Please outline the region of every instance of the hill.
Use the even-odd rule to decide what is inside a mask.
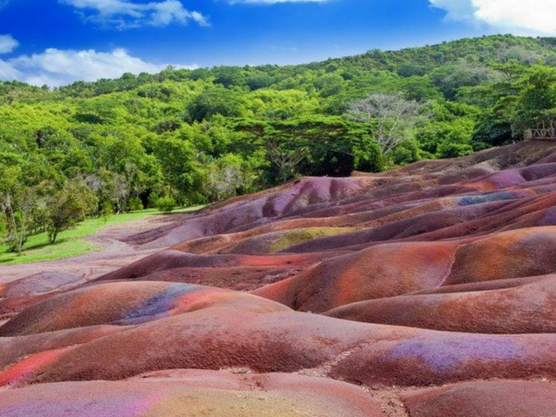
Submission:
[[[553,414],[556,383],[556,328],[555,324],[556,258],[556,145],[546,142],[525,142],[454,159],[420,162],[387,173],[357,174],[348,178],[304,177],[270,190],[225,201],[174,223],[132,236],[127,242],[141,248],[162,247],[166,249],[84,284],[49,286],[22,294],[17,288],[28,288],[33,276],[10,283],[1,288],[0,313],[12,318],[0,328],[0,386],[0,415],[49,415],[63,411],[66,416],[98,415],[168,415],[251,416],[268,415],[293,416],[489,416],[534,417]]]
[[[99,217],[149,207],[171,207],[211,203],[262,190],[301,176],[346,177],[355,171],[381,172],[423,160],[460,157],[495,146],[522,141],[524,129],[556,126],[556,41],[551,38],[522,38],[507,35],[468,39],[438,45],[394,51],[371,51],[363,55],[298,66],[222,67],[192,70],[170,68],[158,74],[124,74],[120,79],[78,83],[52,90],[11,82],[0,83],[0,237],[5,243],[3,251],[23,252],[28,237],[45,232],[53,243],[61,232],[90,216]]]

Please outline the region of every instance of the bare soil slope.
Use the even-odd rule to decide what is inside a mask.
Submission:
[[[357,174],[350,178],[304,178],[268,191],[227,201],[197,214],[122,239],[145,257],[89,281],[74,280],[62,269],[47,282],[37,275],[2,287],[0,307],[14,315],[0,330],[0,415],[5,416],[72,416],[293,416],[530,417],[555,416],[556,373],[556,149],[553,143],[531,142],[485,151],[462,159],[422,162],[386,174]]]

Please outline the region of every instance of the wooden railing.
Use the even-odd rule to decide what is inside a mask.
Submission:
[[[530,129],[526,130],[524,134],[525,140],[539,140],[556,141],[556,129]]]

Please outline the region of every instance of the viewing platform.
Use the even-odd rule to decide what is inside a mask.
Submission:
[[[530,129],[526,130],[524,134],[525,140],[532,141],[536,140],[551,141],[556,141],[556,129]]]

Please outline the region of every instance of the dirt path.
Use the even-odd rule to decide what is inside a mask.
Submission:
[[[151,248],[145,249],[121,242],[126,237],[178,221],[190,215],[186,213],[178,213],[163,216],[159,215],[152,215],[143,219],[117,224],[90,236],[86,239],[100,250],[73,257],[50,261],[0,266],[0,284],[9,282],[41,272],[66,272],[89,280],[117,269],[158,251],[163,248]]]

